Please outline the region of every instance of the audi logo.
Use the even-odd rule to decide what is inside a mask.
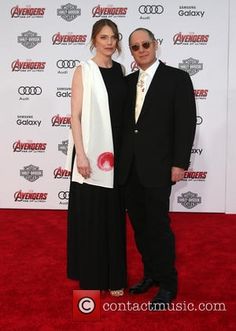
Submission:
[[[58,194],[58,198],[61,200],[69,200],[69,191],[60,191]]]
[[[39,86],[20,86],[18,89],[18,93],[21,95],[40,95],[42,92],[42,88]]]
[[[164,11],[164,7],[161,5],[141,5],[138,9],[139,13],[142,14],[162,14]]]
[[[118,39],[120,42],[123,38],[123,36],[120,32],[119,35]]]
[[[195,117],[198,118],[196,120],[196,124],[199,125],[201,125],[203,121],[203,118],[200,116]]]
[[[67,59],[63,60],[61,59],[56,62],[56,66],[60,69],[72,69],[79,65],[80,61],[78,60],[65,60]]]

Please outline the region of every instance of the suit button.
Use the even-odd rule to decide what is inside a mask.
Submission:
[[[135,135],[136,134],[139,132],[136,128],[134,131]]]

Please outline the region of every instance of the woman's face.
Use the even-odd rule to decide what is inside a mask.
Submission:
[[[106,56],[112,56],[112,54],[116,51],[117,45],[117,39],[111,28],[108,26],[104,26],[95,38],[94,42],[94,46],[96,49],[97,53],[99,53]]]

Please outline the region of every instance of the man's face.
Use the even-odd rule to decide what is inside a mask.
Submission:
[[[156,58],[157,42],[154,40],[152,40],[146,31],[138,30],[140,31],[135,31],[131,36],[130,43],[130,47],[131,53],[138,66],[142,69],[145,70],[149,67],[155,62]]]

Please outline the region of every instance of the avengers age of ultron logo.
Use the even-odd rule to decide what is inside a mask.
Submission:
[[[71,122],[71,118],[70,115],[65,116],[61,116],[58,114],[54,116],[53,116],[51,120],[52,126],[55,127],[70,127]]]
[[[79,16],[81,15],[81,9],[79,8],[75,5],[69,3],[65,5],[60,6],[62,7],[58,9],[57,10],[57,16],[59,16],[68,22],[70,22],[75,19]]]
[[[207,171],[198,171],[188,170],[184,172],[184,179],[183,177],[182,181],[195,181],[204,182],[206,180],[207,176]]]
[[[206,45],[208,44],[209,36],[208,34],[194,34],[196,33],[183,34],[182,32],[178,32],[180,33],[175,34],[173,38],[173,44],[176,45]]]
[[[208,89],[195,89],[194,91],[195,99],[199,99],[204,100],[202,99],[207,99],[208,93]]]
[[[29,5],[25,7],[19,7],[18,5],[16,6],[11,8],[11,12],[10,10],[11,16],[13,18],[43,18],[45,13],[45,8],[43,7],[32,7]]]
[[[62,45],[66,46],[75,45],[83,45],[86,43],[87,39],[87,35],[79,34],[67,33],[69,34],[62,34],[59,32],[52,36],[52,44],[55,45]]]
[[[54,178],[57,179],[68,179],[70,176],[71,175],[71,171],[69,171],[65,169],[61,168],[63,167],[59,167],[55,169],[53,175],[54,173]]]
[[[179,68],[180,69],[186,71],[191,76],[195,75],[196,74],[201,70],[203,70],[203,63],[199,63],[199,60],[191,57],[187,59],[184,59],[181,64],[180,62],[178,66]]]
[[[112,17],[117,17],[121,18],[122,17],[126,17],[126,16],[128,9],[127,7],[114,7],[111,5],[106,7],[102,7],[100,4],[92,9],[92,17],[105,17],[103,18]]]
[[[14,142],[12,148],[13,146],[13,152],[17,152],[32,153],[32,152],[37,153],[41,153],[46,151],[47,143],[37,142],[30,141],[24,142],[20,141],[22,140],[17,140],[19,141]]]
[[[43,72],[45,68],[46,64],[46,62],[42,61],[34,61],[30,60],[22,61],[18,59],[12,62],[11,65],[12,72]]]
[[[25,192],[21,190],[14,192],[14,201],[17,202],[26,202],[30,203],[35,202],[46,202],[48,195],[48,193],[44,192],[35,192],[32,190],[27,191],[29,192]]]
[[[130,65],[131,71],[131,72],[135,72],[135,71],[139,70],[139,68],[136,62],[137,61],[132,61]]]
[[[29,49],[33,48],[34,47],[38,44],[41,43],[41,36],[37,36],[39,35],[35,32],[29,30],[20,34],[22,35],[17,37],[17,42],[21,44],[25,47]]]

